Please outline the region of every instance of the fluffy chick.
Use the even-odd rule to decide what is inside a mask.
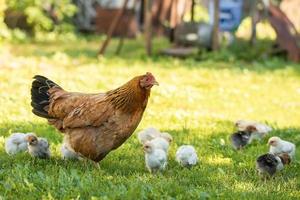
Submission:
[[[144,143],[153,139],[160,136],[160,134],[159,130],[156,129],[152,127],[148,127],[150,128],[147,128],[143,130],[138,133],[138,139],[141,144],[145,144]]]
[[[233,147],[237,150],[239,150],[243,148],[245,146],[250,143],[251,133],[252,132],[246,131],[240,131],[233,133],[230,138],[231,138],[231,142]]]
[[[289,155],[291,157],[289,158],[294,158],[295,154],[296,148],[295,144],[292,143],[281,139],[281,138],[274,136],[276,137],[273,137],[269,138],[268,143],[269,147],[270,145],[269,153],[276,155],[284,154],[285,153]]]
[[[185,167],[191,167],[197,164],[198,160],[197,154],[195,148],[193,146],[189,145],[183,145],[179,147],[176,153],[176,161],[180,164]]]
[[[291,163],[291,157],[286,153],[282,153],[284,154],[279,154],[278,156],[281,160],[281,162],[285,165],[287,165]]]
[[[39,138],[33,135],[31,135],[26,137],[28,145],[28,151],[31,156],[40,158],[45,159],[50,158],[50,154],[49,145],[48,141],[44,138]]]
[[[289,164],[291,160],[288,154],[281,154],[277,156],[273,154],[268,153],[258,157],[256,161],[256,167],[260,174],[260,175],[264,176],[265,175],[272,176],[277,172],[283,169],[285,164],[286,165]]]
[[[169,143],[165,138],[159,137],[157,137],[147,142],[151,143],[154,147],[155,149],[159,149],[163,150],[167,153],[168,153],[169,147]]]
[[[72,150],[68,148],[68,146],[64,143],[61,148],[62,158],[67,160],[68,159],[74,159],[72,160],[80,159],[80,157],[77,153]]]
[[[151,172],[149,173],[154,173],[159,171],[163,171],[166,167],[167,163],[167,154],[164,150],[157,148],[155,148],[154,144],[148,141],[148,142],[145,143],[143,147],[145,152],[145,160],[147,169]]]
[[[5,144],[5,150],[7,154],[14,155],[20,152],[23,152],[27,150],[27,142],[26,137],[30,135],[35,135],[32,133],[13,133],[6,139]]]
[[[235,124],[235,125],[239,131],[251,130],[253,134],[251,140],[255,139],[260,140],[264,137],[271,131],[272,131],[272,128],[264,124],[253,121],[243,120],[238,120]]]
[[[168,133],[166,132],[162,132],[161,134],[160,132],[160,137],[161,137],[167,140],[169,144],[173,141],[173,137]]]

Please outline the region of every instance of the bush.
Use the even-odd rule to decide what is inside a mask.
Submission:
[[[5,0],[0,0],[0,24],[3,25],[4,17],[4,12],[6,8],[6,5]]]
[[[17,0],[8,0],[7,3],[7,7],[9,12],[16,12],[20,13],[25,16],[28,24],[31,28],[34,34],[41,32],[51,32],[55,31],[62,32],[67,32],[71,30],[73,31],[71,20],[71,17],[75,14],[76,10],[76,6],[71,3],[71,0],[22,0],[23,1]]]
[[[6,4],[5,0],[0,0],[0,39],[3,38],[4,38],[8,37],[9,33],[8,34],[8,30],[4,22],[4,12],[6,8]]]
[[[263,39],[265,40],[260,40],[253,46],[251,46],[248,40],[245,40],[237,38],[230,46],[222,46],[219,51],[203,51],[205,50],[200,51],[198,55],[197,54],[196,59],[201,60],[212,60],[217,61],[234,62],[238,60],[241,60],[249,62],[254,61],[263,61],[267,58],[269,58],[273,57],[271,50],[272,49],[273,41],[271,40]]]

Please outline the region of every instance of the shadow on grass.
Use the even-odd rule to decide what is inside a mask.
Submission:
[[[175,155],[174,147],[177,148],[181,145],[186,144],[194,145],[199,152],[201,161],[201,157],[208,157],[211,159],[210,164],[215,162],[212,160],[216,159],[217,165],[227,161],[222,158],[230,158],[233,165],[238,165],[248,160],[254,160],[259,155],[265,153],[268,149],[267,145],[266,145],[268,138],[266,138],[260,142],[255,142],[249,145],[244,149],[240,151],[235,151],[231,146],[229,136],[233,131],[232,121],[217,121],[216,124],[217,131],[224,127],[224,131],[218,131],[208,135],[201,135],[201,131],[185,128],[178,130],[170,129],[161,131],[168,132],[173,136],[174,140],[171,146],[172,150],[171,155],[173,159]],[[103,170],[109,173],[125,176],[137,173],[145,173],[146,171],[144,165],[144,155],[140,144],[136,140],[134,135],[117,150],[113,151],[102,161],[100,165]],[[25,121],[23,122],[9,122],[0,124],[0,136],[6,137],[13,132],[34,132],[38,135],[47,138],[53,145],[60,145],[64,136],[46,123]],[[295,142],[296,146],[300,146],[300,137],[299,135],[300,129],[298,126],[297,128],[275,129],[270,133],[270,137],[275,135],[287,140]],[[60,159],[60,155],[56,155],[56,152],[51,162],[64,167],[65,161]],[[132,166],[130,160],[134,161],[136,159],[140,159],[139,163]],[[173,167],[177,165],[174,160],[169,162]],[[94,167],[92,162],[87,162],[89,167]],[[71,165],[77,161],[66,161]],[[297,157],[299,157],[299,149],[297,152]],[[87,163],[85,162],[77,162],[80,163]],[[79,167],[81,165],[75,164]],[[225,144],[221,141],[224,140]],[[4,149],[2,151],[4,154]]]
[[[163,132],[167,132],[171,134],[174,139],[171,145],[178,147],[184,144],[190,144],[200,148],[200,150],[202,145],[211,150],[215,149],[218,150],[227,149],[228,146],[231,149],[229,136],[235,131],[235,129],[232,121],[226,120],[214,120],[215,128],[212,130],[201,130],[201,128],[191,129],[183,127],[182,129],[172,129],[160,130]],[[58,131],[52,126],[45,122],[17,121],[19,122],[4,122],[0,124],[0,136],[6,137],[15,132],[35,132],[38,136],[45,137],[51,141],[52,143],[56,145],[62,142],[63,134]],[[274,136],[278,136],[286,140],[294,142],[296,146],[300,146],[300,127],[293,127],[282,129],[273,127],[273,131],[270,132],[269,135],[260,142],[256,141],[246,147],[245,150],[252,147],[267,147],[266,144],[269,137]],[[133,133],[130,139],[122,145],[121,149],[129,150],[131,148],[140,148],[137,150],[142,150],[141,146],[134,137],[136,137],[136,133]],[[130,159],[130,156],[124,155],[126,159]],[[224,140],[225,144],[224,145],[222,140]],[[209,134],[203,132],[209,132]],[[139,130],[134,131],[138,132]]]
[[[167,170],[161,174],[153,175],[149,174],[145,168],[143,152],[134,135],[123,145],[117,150],[110,153],[100,164],[100,168],[96,167],[92,161],[66,161],[61,159],[57,153],[57,147],[53,157],[49,160],[32,159],[26,152],[15,156],[8,156],[1,148],[0,153],[0,179],[7,180],[9,174],[14,174],[9,181],[0,182],[8,188],[12,185],[11,181],[21,180],[21,185],[33,183],[38,189],[36,194],[49,192],[57,198],[70,197],[75,194],[82,194],[81,198],[87,198],[93,195],[102,195],[105,191],[109,197],[113,193],[130,196],[129,191],[133,188],[139,192],[134,195],[143,195],[150,196],[151,194],[162,195],[166,197],[175,197],[181,194],[192,196],[208,195],[212,198],[250,198],[257,197],[261,198],[280,197],[293,198],[293,194],[287,192],[283,193],[277,190],[277,185],[286,188],[292,184],[293,180],[299,176],[298,170],[299,164],[293,164],[277,176],[273,181],[262,182],[257,175],[253,162],[258,154],[266,150],[266,145],[255,144],[248,147],[243,151],[237,152],[227,144],[223,146],[218,143],[220,138],[224,138],[232,132],[231,121],[216,121],[217,131],[213,134],[199,137],[195,134],[200,130],[187,128],[180,130],[174,129],[162,130],[173,134],[174,142],[171,146]],[[45,123],[26,122],[12,122],[0,124],[0,135],[6,137],[10,130],[24,132],[31,131],[49,139],[52,144],[59,145],[62,135]],[[191,169],[183,168],[176,163],[174,146],[178,146],[188,142],[196,146],[200,161],[198,165]],[[276,129],[269,135],[277,135],[289,140],[295,141],[299,146],[299,140],[297,138],[300,128],[293,128],[289,129]],[[17,190],[13,192],[8,192],[5,194],[16,194]],[[25,187],[21,190],[27,191],[31,189]],[[121,193],[125,187],[125,194]],[[221,131],[222,127],[228,127]],[[286,183],[291,184],[285,187]],[[81,193],[82,189],[86,192]]]

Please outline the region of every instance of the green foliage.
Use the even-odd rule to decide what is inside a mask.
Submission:
[[[6,8],[6,4],[5,0],[0,0],[0,42],[2,38],[4,38],[8,37],[9,33],[8,34],[8,30],[4,22],[4,12]]]
[[[276,33],[270,24],[267,20],[262,20],[264,21],[260,21],[256,26],[257,31],[256,35],[258,39],[268,39],[275,40],[276,38]],[[237,37],[242,38],[248,40],[250,40],[251,36],[251,18],[249,17],[247,17],[243,19],[235,34],[236,34]]]
[[[268,151],[267,138],[261,142],[255,142],[239,152],[233,150],[229,141],[229,135],[234,131],[233,122],[238,119],[250,119],[268,123],[275,129],[269,135],[276,135],[300,145],[299,131],[300,105],[300,66],[280,59],[269,58],[265,61],[217,60],[210,56],[200,62],[193,59],[180,60],[175,58],[156,56],[150,58],[145,55],[144,43],[141,38],[139,42],[127,40],[119,57],[114,55],[118,40],[112,40],[106,56],[97,58],[97,50],[101,41],[97,37],[69,42],[38,43],[26,44],[13,44],[0,48],[0,84],[0,199],[164,199],[278,199],[282,200],[300,199],[300,177],[299,164],[300,148],[296,151],[297,161],[288,166],[273,179],[264,181],[259,178],[255,169],[255,158]],[[65,161],[61,159],[60,150],[63,135],[47,124],[46,120],[39,118],[31,113],[30,98],[30,87],[33,75],[40,74],[47,76],[69,91],[102,92],[119,86],[133,76],[145,73],[151,71],[161,85],[153,88],[144,116],[136,131],[123,146],[109,154],[100,164],[100,168],[95,167],[94,163],[87,161]],[[153,126],[172,134],[174,139],[171,145],[167,170],[161,174],[151,175],[145,168],[143,151],[135,136],[138,131],[149,126]],[[8,156],[4,150],[4,139],[12,132],[35,132],[39,135],[47,138],[51,144],[52,158],[48,160],[35,160],[25,153],[15,156]],[[201,162],[193,169],[183,169],[174,160],[176,149],[183,144],[194,144]],[[160,41],[154,40],[154,52],[166,45]]]
[[[75,14],[76,10],[76,6],[71,3],[71,0],[59,0],[61,1],[53,0],[11,0],[7,2],[9,10],[21,12],[25,14],[27,18],[27,22],[33,27],[34,33],[41,32],[57,31],[58,32],[67,32],[73,29],[72,27],[70,18]]]
[[[5,0],[0,0],[0,22],[1,26],[2,26],[4,19],[4,12],[6,8],[6,5]]]
[[[201,50],[198,56],[196,56],[196,59],[205,60],[209,59],[213,60],[224,61],[235,61],[239,60],[250,61],[258,60],[262,61],[266,59],[271,57],[271,54],[270,49],[272,49],[272,47],[273,41],[267,40],[261,40],[256,44],[252,46],[250,45],[249,41],[242,40],[240,39],[236,39],[233,44],[229,46],[223,47],[218,51],[208,51]]]
[[[207,8],[206,8],[202,5],[201,4],[199,1],[195,1],[197,2],[194,8],[195,9],[194,12],[194,21],[197,22],[208,22],[209,20],[209,14]],[[184,16],[184,21],[190,21],[191,19],[191,12],[187,12]]]

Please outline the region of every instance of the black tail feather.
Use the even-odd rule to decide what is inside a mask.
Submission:
[[[33,77],[34,81],[32,82],[31,95],[31,106],[33,107],[32,112],[36,115],[45,118],[51,119],[52,117],[48,115],[49,99],[49,95],[48,90],[53,87],[56,87],[61,88],[61,87],[52,81],[43,76],[39,75],[37,75]]]

